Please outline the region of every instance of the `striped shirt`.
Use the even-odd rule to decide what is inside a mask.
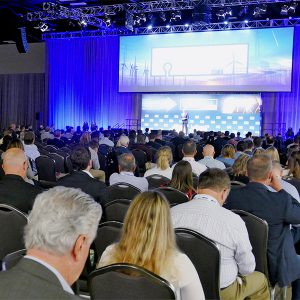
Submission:
[[[180,227],[188,228],[196,231],[216,242],[219,248],[221,258],[220,275],[220,288],[226,288],[235,281],[238,274],[245,275],[253,272],[255,268],[255,259],[252,252],[252,248],[249,239],[248,233],[244,222],[239,216],[228,210],[220,206],[216,199],[208,195],[198,194],[189,202],[172,207],[171,212],[173,223],[175,228]]]

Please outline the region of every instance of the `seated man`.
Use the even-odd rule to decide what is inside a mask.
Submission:
[[[158,150],[162,145],[156,142],[155,143],[156,135],[157,134],[151,133],[148,135],[149,141],[146,145],[155,149]]]
[[[94,178],[90,172],[92,166],[91,155],[89,150],[83,146],[78,146],[72,151],[71,156],[71,161],[73,166],[74,172],[59,179],[57,185],[68,187],[80,188],[81,190],[90,195],[100,204],[104,204],[106,195],[106,186],[104,182],[99,181]]]
[[[52,145],[57,147],[60,148],[64,147],[65,146],[65,142],[61,139],[61,131],[59,130],[55,130],[54,134],[54,138],[53,139],[49,139],[47,142],[48,145]]]
[[[3,204],[11,205],[15,207],[25,213],[31,210],[36,196],[44,190],[31,184],[26,182],[25,181],[27,170],[27,158],[23,150],[18,148],[11,148],[6,151],[3,155],[3,168],[5,175],[0,182],[0,203]]]
[[[34,160],[41,155],[36,145],[34,144],[35,140],[35,134],[31,131],[26,131],[24,137],[24,148],[25,154],[33,160]]]
[[[224,169],[226,168],[223,162],[220,161],[215,159],[214,158],[215,153],[214,148],[212,145],[208,144],[203,148],[203,153],[202,151],[204,158],[200,160],[199,161],[199,162],[209,168],[213,168]]]
[[[267,155],[261,154],[250,158],[247,164],[247,171],[250,182],[243,188],[232,190],[225,205],[229,209],[240,209],[251,213],[267,221],[269,226],[268,243],[268,252],[267,250],[270,282],[274,286],[277,282],[281,287],[286,286],[293,282],[292,289],[293,299],[300,299],[300,260],[295,251],[293,237],[290,228],[290,224],[300,224],[300,204],[285,191],[283,190],[280,178],[272,172],[272,161]],[[278,192],[272,192],[268,189],[268,185]]]
[[[104,144],[110,147],[114,147],[114,142],[110,140],[110,132],[107,130],[103,132],[104,136],[100,141],[99,144],[101,144],[99,145]]]
[[[143,177],[138,177],[134,176],[134,172],[136,167],[135,159],[133,155],[130,153],[125,153],[119,156],[118,155],[118,159],[119,173],[114,173],[110,176],[109,180],[110,184],[111,185],[122,182],[130,184],[136,187],[142,191],[147,191],[149,185],[147,179]]]
[[[78,189],[59,187],[55,187],[41,194],[36,198],[35,203],[29,217],[30,221],[25,229],[25,243],[27,254],[17,265],[8,271],[0,272],[0,299],[21,299],[25,300],[40,299],[82,299],[79,297],[75,296],[70,286],[77,280],[82,271],[88,256],[90,246],[95,237],[102,212],[101,206],[95,202],[92,198]]]
[[[186,203],[177,205],[171,208],[171,213],[174,227],[182,227],[191,229],[196,231],[216,242],[219,248],[221,258],[220,273],[220,279],[221,297],[223,300],[232,299],[258,299],[265,300],[269,299],[269,293],[267,280],[263,274],[255,271],[255,259],[252,253],[252,249],[245,224],[239,216],[228,210],[222,207],[230,190],[230,180],[227,174],[223,171],[219,169],[210,169],[200,174],[197,192],[198,194],[190,201]]]
[[[192,170],[193,173],[198,176],[204,171],[208,168],[203,164],[195,161],[194,156],[195,156],[197,152],[196,145],[193,141],[188,141],[183,145],[182,152],[184,156],[182,160],[187,161],[191,164]]]

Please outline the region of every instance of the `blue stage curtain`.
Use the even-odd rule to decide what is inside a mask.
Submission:
[[[46,39],[47,51],[46,75],[48,84],[47,91],[49,103],[49,124],[54,125],[58,128],[63,128],[67,125],[75,126],[81,125],[86,121],[90,123],[95,121],[98,126],[106,128],[109,125],[113,126],[118,123],[124,123],[126,118],[140,118],[140,112],[141,106],[138,94],[126,93],[118,93],[118,70],[119,38],[115,36],[110,37],[84,38],[62,39]]]
[[[280,130],[280,126],[274,124],[275,123],[281,124],[286,122],[286,128],[292,127],[296,133],[300,127],[300,26],[295,27],[294,42],[293,64],[292,83],[292,92],[290,93],[285,92],[279,93],[262,93],[263,120],[265,125],[262,132],[269,131],[270,125],[273,122],[273,132],[270,133],[277,134]]]

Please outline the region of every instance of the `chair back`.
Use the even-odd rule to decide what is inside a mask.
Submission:
[[[101,268],[93,272],[89,275],[88,282],[91,299],[115,300],[127,300],[131,299],[148,300],[154,300],[152,299],[161,300],[176,299],[176,295],[175,288],[169,282],[155,274],[139,266],[128,264],[113,264]]]
[[[220,286],[219,282],[220,274],[220,255],[218,247],[215,242],[207,238],[201,234],[193,230],[188,229],[184,228],[176,228],[175,231],[176,236],[177,244],[180,250],[188,256],[194,265],[198,273],[204,292],[206,299],[220,299]]]
[[[106,248],[110,245],[119,241],[121,234],[123,223],[118,222],[114,221],[109,221],[111,222],[105,222],[100,224],[97,231],[97,235],[94,241],[94,243],[96,258],[101,258],[102,254]]]
[[[39,151],[41,155],[43,155],[48,156],[50,152],[44,148],[39,148]]]
[[[175,203],[178,204],[187,202],[189,199],[187,195],[180,191],[174,188],[170,187],[160,187],[156,189],[158,191],[165,195],[165,196],[171,205]]]
[[[56,146],[52,145],[49,145],[45,146],[45,149],[51,153],[55,153],[58,149]]]
[[[28,222],[27,215],[12,206],[4,204],[0,204],[0,261],[8,254],[17,250],[24,249],[25,247],[23,240],[23,233],[24,227]]]
[[[124,182],[120,183],[117,183],[112,185],[107,188],[107,202],[110,202],[117,199],[127,199],[132,200],[135,196],[141,192],[139,189],[132,185],[127,183],[122,183]]]
[[[160,187],[164,185],[169,183],[170,181],[170,179],[164,176],[158,174],[154,174],[152,175],[146,177],[146,178],[149,184],[149,189],[159,188]]]
[[[2,271],[5,271],[10,269],[16,265],[26,254],[26,249],[22,249],[8,254],[3,258],[2,265]]]
[[[105,221],[111,221],[124,222],[124,219],[131,202],[131,200],[125,199],[118,199],[114,200],[105,205],[104,210],[104,215]]]
[[[49,156],[50,157],[53,159],[54,159],[55,163],[55,171],[59,173],[66,173],[65,166],[65,161],[64,157],[56,153],[50,153]]]
[[[255,270],[265,274],[268,279],[267,249],[268,235],[268,223],[264,220],[252,214],[242,210],[231,210],[242,218],[245,223],[248,233],[250,242],[252,246],[252,251],[254,255],[256,263],[256,267]]]
[[[241,188],[246,186],[247,185],[239,181],[231,181],[231,189],[236,189]]]
[[[56,180],[56,174],[55,163],[54,159],[44,155],[37,157],[36,160],[35,160],[38,173],[38,176],[39,180],[42,180],[55,182]]]

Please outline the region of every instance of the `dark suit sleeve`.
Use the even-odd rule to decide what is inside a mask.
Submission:
[[[295,199],[289,195],[286,191],[282,190],[277,193],[280,194],[281,194],[282,200],[285,200],[285,208],[284,221],[289,224],[300,224],[300,203]]]

